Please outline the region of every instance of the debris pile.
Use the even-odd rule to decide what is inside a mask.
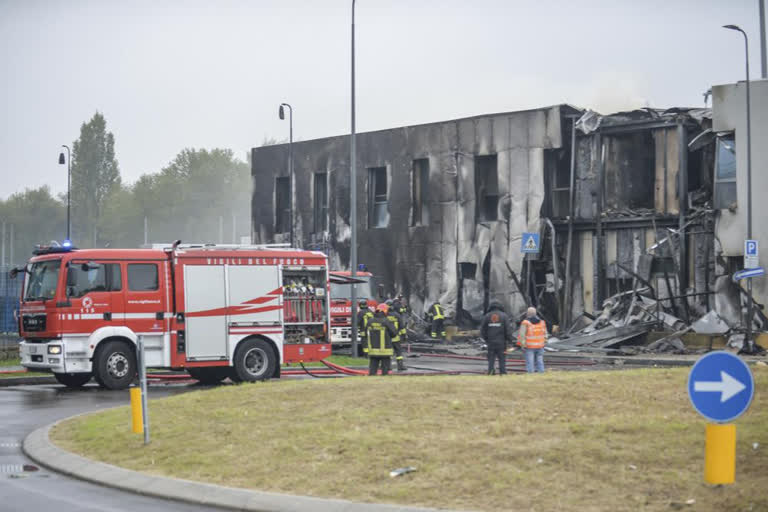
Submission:
[[[747,293],[740,287],[719,283],[720,292],[714,290],[716,310],[727,312],[722,316],[714,310],[707,310],[694,299],[703,294],[691,293],[680,295],[659,296],[647,280],[636,276],[634,289],[613,295],[603,302],[602,309],[596,316],[585,313],[578,317],[566,332],[550,338],[547,349],[553,351],[582,351],[631,353],[648,352],[681,354],[695,352],[686,346],[681,337],[690,332],[710,336],[710,350],[712,337],[721,336],[728,338],[728,346],[742,350],[744,342],[744,328],[740,318],[746,313],[747,299],[743,296]],[[758,332],[768,327],[763,305],[755,303],[754,331]],[[663,336],[648,344],[650,332],[661,332]],[[733,305],[733,294],[725,292],[726,287],[731,293],[735,289],[737,303]],[[639,288],[636,283],[644,281],[645,286]],[[738,289],[742,291],[740,302]]]

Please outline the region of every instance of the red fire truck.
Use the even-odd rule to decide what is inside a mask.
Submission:
[[[228,377],[235,381],[252,381],[279,377],[280,363],[321,360],[330,355],[327,257],[320,252],[262,246],[181,245],[177,243],[148,249],[97,249],[79,250],[60,247],[41,248],[24,268],[15,270],[25,274],[19,318],[21,364],[32,371],[49,370],[65,386],[80,387],[93,377],[101,386],[112,389],[127,388],[137,373],[135,350],[138,336],[143,336],[147,367],[183,369],[202,382],[215,383]]]
[[[351,341],[351,283],[356,282],[356,293],[357,301],[366,300],[370,309],[375,309],[378,303],[373,292],[374,287],[373,273],[360,269],[353,280],[350,271],[331,271],[331,341],[334,346],[350,345]]]

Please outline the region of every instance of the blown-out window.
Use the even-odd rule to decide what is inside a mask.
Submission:
[[[380,228],[387,227],[389,222],[387,176],[387,171],[386,167],[368,168],[369,212],[369,228]]]
[[[286,233],[290,231],[290,182],[288,177],[277,177],[275,183],[275,233]]]
[[[328,227],[328,187],[327,183],[328,173],[314,173],[314,208],[313,212],[314,222],[314,232],[320,232],[327,231]]]
[[[423,226],[428,224],[427,215],[427,192],[429,180],[429,160],[425,158],[413,160],[412,167],[411,187],[412,201],[412,209],[411,226]]]
[[[498,182],[497,155],[489,155],[485,156],[475,156],[474,160],[475,166],[476,217],[478,222],[493,221],[497,220],[497,216],[499,196]]]

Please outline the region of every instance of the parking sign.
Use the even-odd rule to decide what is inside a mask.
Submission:
[[[744,245],[744,269],[751,269],[755,268],[759,266],[759,244],[758,240],[745,240]]]

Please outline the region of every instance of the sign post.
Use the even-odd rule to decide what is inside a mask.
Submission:
[[[143,336],[139,334],[137,345],[137,358],[139,378],[141,393],[141,403],[143,427],[144,439],[144,444],[146,445],[150,443],[147,397],[147,382],[145,360],[145,350]]]
[[[754,382],[748,366],[739,358],[728,352],[716,351],[703,356],[694,365],[689,374],[687,386],[690,400],[695,410],[712,422],[706,426],[705,471],[705,482],[712,484],[730,484],[735,482],[735,452],[736,426],[730,422],[745,412],[750,406],[754,392]]]

